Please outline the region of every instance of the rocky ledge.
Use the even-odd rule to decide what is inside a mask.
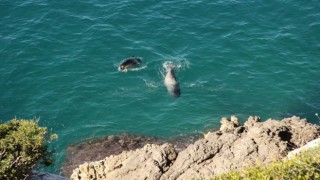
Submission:
[[[204,138],[198,140],[183,150],[178,153],[172,144],[166,143],[161,145],[147,144],[143,148],[130,151],[125,151],[118,155],[112,155],[100,161],[87,162],[74,169],[71,178],[72,180],[85,179],[188,179],[199,178],[206,179],[231,170],[240,169],[258,163],[266,164],[276,159],[282,159],[291,151],[302,146],[308,142],[319,137],[320,133],[320,127],[309,123],[304,119],[297,117],[286,118],[280,121],[269,119],[261,123],[259,117],[251,117],[241,126],[234,115],[230,119],[222,118],[221,123],[221,127],[219,131],[211,132],[205,134]]]
[[[97,161],[109,156],[114,155],[118,155],[125,151],[133,151],[137,149],[143,148],[147,144],[159,145],[169,143],[173,145],[177,153],[185,149],[188,145],[194,143],[197,139],[203,138],[203,134],[188,134],[176,136],[164,139],[159,139],[151,137],[142,136],[123,133],[124,134],[105,136],[107,137],[94,139],[84,141],[80,143],[70,145],[67,149],[66,159],[62,166],[62,174],[66,177],[70,177],[72,170],[76,168],[80,165],[86,162],[90,162]]]

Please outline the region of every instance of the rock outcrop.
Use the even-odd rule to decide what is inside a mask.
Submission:
[[[177,154],[171,144],[155,145],[149,145],[151,144],[145,146],[141,149],[134,151],[130,151],[124,152],[117,156],[112,156],[108,157],[101,161],[93,162],[89,163],[85,163],[79,166],[79,168],[75,169],[72,174],[71,179],[129,179],[159,179],[163,173],[169,169],[173,162],[176,158]]]
[[[190,144],[201,138],[203,138],[203,134],[193,134],[178,136],[171,137],[165,141],[162,139],[158,139],[151,137],[142,136],[136,135],[130,135],[123,133],[125,134],[113,135],[107,136],[103,138],[94,139],[71,145],[67,149],[67,154],[66,159],[62,166],[62,174],[68,178],[72,174],[72,170],[76,168],[80,165],[88,162],[98,161],[108,156],[121,154],[124,151],[133,151],[137,149],[143,148],[145,145],[150,144],[161,145],[167,143],[173,144],[176,151],[178,152],[184,149]]]
[[[142,148],[147,144],[164,144],[164,142],[159,141],[154,138],[141,136],[137,136],[125,134],[121,134],[119,135],[112,135],[102,138],[89,140],[78,144],[70,145],[67,149],[67,154],[65,163],[61,166],[63,167],[62,172],[64,176],[70,177],[72,170],[76,168],[83,163],[88,162],[97,161],[109,156],[113,155],[117,155],[123,152],[123,151],[127,151],[134,150]]]
[[[185,179],[200,178],[205,179],[231,170],[240,169],[258,163],[266,164],[276,159],[280,159],[286,156],[288,152],[305,144],[310,141],[319,137],[320,133],[320,127],[309,123],[304,119],[297,117],[286,118],[280,121],[270,119],[260,123],[260,117],[251,117],[241,126],[235,116],[232,116],[230,120],[223,118],[221,121],[221,127],[219,131],[211,132],[207,133],[203,139],[201,139],[190,145],[184,150],[177,154],[173,146],[169,144],[159,145],[147,145],[140,149],[124,152],[119,155],[108,157],[101,161],[92,162],[83,164],[74,170],[71,179],[152,179]]]

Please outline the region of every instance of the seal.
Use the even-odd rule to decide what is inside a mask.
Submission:
[[[164,81],[165,86],[166,86],[169,93],[174,97],[179,97],[181,93],[180,91],[179,82],[177,81],[174,73],[175,67],[169,67],[166,74]]]
[[[120,70],[118,71],[127,71],[127,69],[132,68],[142,63],[141,58],[133,56],[132,57],[125,59],[120,65],[118,69]]]

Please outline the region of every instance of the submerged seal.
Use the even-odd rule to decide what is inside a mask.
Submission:
[[[127,71],[127,69],[132,68],[140,64],[141,64],[142,60],[141,62],[141,58],[132,56],[132,57],[125,59],[120,65],[118,69],[120,70],[118,71]]]
[[[179,83],[176,79],[175,75],[174,74],[175,67],[169,67],[169,69],[167,71],[164,81],[165,86],[166,86],[169,93],[174,97],[179,97],[181,92],[180,91]]]

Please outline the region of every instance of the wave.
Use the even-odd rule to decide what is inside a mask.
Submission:
[[[141,66],[134,68],[127,69],[127,71],[140,71],[147,68],[147,65],[143,65],[145,66]]]
[[[208,81],[195,81],[197,82],[184,83],[185,86],[189,88],[195,88],[204,87],[206,83],[207,85]]]
[[[144,79],[143,80],[145,83],[147,87],[152,88],[157,88],[161,85],[159,84],[161,83],[153,81]]]
[[[177,58],[179,59],[165,60],[162,65],[165,70],[167,70],[171,67],[175,67],[178,70],[182,70],[189,69],[191,64],[190,61],[189,61],[185,58]]]
[[[164,62],[162,64],[162,69],[159,70],[160,73],[164,78],[167,71],[168,71],[170,67],[174,67],[176,71],[179,71],[189,69],[191,65],[190,61],[185,58],[175,58],[177,59],[164,60]]]

